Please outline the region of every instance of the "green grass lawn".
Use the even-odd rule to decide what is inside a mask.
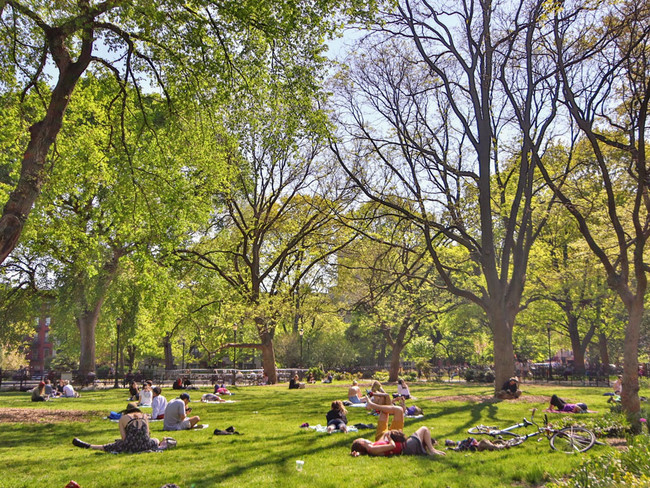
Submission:
[[[216,486],[259,487],[323,487],[372,486],[489,488],[504,486],[538,486],[569,473],[587,456],[603,453],[607,447],[596,446],[586,454],[567,455],[551,450],[547,440],[530,439],[521,446],[498,452],[448,452],[447,456],[431,460],[425,457],[370,458],[349,456],[349,447],[356,436],[373,437],[375,431],[329,435],[299,428],[302,423],[324,424],[331,400],[346,398],[347,384],[310,385],[304,390],[288,390],[286,386],[244,387],[234,388],[236,404],[192,404],[192,415],[199,415],[209,428],[198,431],[173,432],[179,446],[162,453],[125,454],[117,455],[76,448],[71,443],[73,436],[95,444],[109,443],[119,436],[117,424],[101,418],[111,411],[126,408],[127,390],[84,391],[80,399],[63,399],[42,403],[31,403],[29,393],[0,393],[0,407],[79,410],[87,411],[87,422],[25,423],[2,423],[0,433],[0,456],[3,465],[0,487],[62,487],[73,478],[84,488],[134,487],[157,488],[166,483],[175,483],[184,488],[204,488]],[[604,413],[608,411],[604,388],[571,388],[523,385],[524,396],[516,401],[436,401],[431,398],[455,395],[491,395],[492,387],[458,384],[413,385],[410,392],[419,399],[408,403],[424,408],[424,418],[406,420],[405,434],[409,434],[422,425],[428,426],[442,445],[447,438],[457,440],[468,437],[467,429],[479,423],[504,427],[520,421],[534,407],[547,408],[541,398],[556,393],[562,397],[587,403],[591,409]],[[349,408],[349,423],[376,423],[376,418],[359,408]],[[234,425],[243,435],[215,436],[212,431]],[[162,422],[152,422],[152,436],[163,438]],[[178,393],[168,388],[162,392],[170,401]],[[194,401],[209,389],[190,392]],[[304,471],[296,472],[296,462],[304,459]]]

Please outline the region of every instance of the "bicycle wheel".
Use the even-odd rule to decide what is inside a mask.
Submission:
[[[483,425],[478,425],[469,429],[468,428],[468,433],[476,435],[485,434],[493,434],[494,431],[499,430],[495,427],[491,427]]]
[[[565,453],[570,454],[578,452],[584,452],[591,448],[595,442],[595,435],[588,429],[581,427],[566,427],[554,433],[550,440],[550,444],[553,449]]]

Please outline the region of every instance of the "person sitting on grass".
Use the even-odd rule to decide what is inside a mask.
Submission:
[[[349,388],[348,393],[348,400],[354,404],[358,404],[365,403],[368,397],[361,396],[361,392],[357,380],[353,380],[352,384]]]
[[[518,379],[515,377],[511,377],[508,381],[504,383],[501,390],[496,394],[497,398],[502,399],[516,399],[521,396],[521,392],[518,388]]]
[[[331,410],[326,414],[327,424],[327,432],[331,433],[335,430],[339,430],[342,432],[347,433],[347,423],[348,421],[346,416],[347,412],[341,400],[337,400],[331,403]]]
[[[353,443],[351,449],[351,455],[356,457],[363,454],[374,456],[409,455],[427,455],[431,457],[438,456],[443,456],[447,453],[434,448],[429,427],[422,426],[416,432],[407,438],[401,431],[388,431],[384,433],[380,439],[374,442],[364,438],[356,439]]]
[[[144,388],[140,391],[139,398],[139,405],[144,406],[151,406],[153,398],[152,383],[150,382],[146,382],[143,387]]]
[[[63,391],[62,396],[68,398],[76,398],[80,396],[74,389],[69,380],[65,380],[65,384],[63,388]]]
[[[45,382],[45,387],[44,391],[46,396],[49,398],[55,397],[59,395],[59,394],[56,389],[52,386],[50,379],[45,379],[44,384]]]
[[[296,373],[293,378],[292,377],[289,383],[289,389],[298,389],[305,388],[305,384],[300,382],[298,373],[297,375]]]
[[[32,391],[31,400],[33,402],[38,402],[47,401],[48,397],[45,393],[45,386],[46,386],[45,382],[41,381]]]
[[[394,398],[401,397],[405,399],[410,399],[410,391],[408,386],[406,382],[402,379],[398,379],[397,384],[398,382],[397,389],[397,393],[392,395]]]
[[[72,442],[75,446],[82,448],[88,448],[110,452],[141,452],[153,450],[159,448],[159,443],[158,439],[150,437],[149,426],[146,415],[142,413],[134,402],[131,402],[123,412],[119,422],[119,427],[121,438],[112,443],[101,445],[93,445],[83,441],[78,438],[74,438]]]
[[[554,407],[558,412],[574,413],[586,413],[588,409],[587,405],[583,403],[569,403],[560,398],[555,394],[550,398],[550,403],[549,410],[553,410]]]
[[[159,386],[155,386],[152,390],[153,397],[151,402],[152,410],[152,414],[151,416],[152,420],[158,420],[164,418],[164,413],[168,403],[165,397],[161,395],[162,391]]]
[[[188,430],[194,427],[199,422],[200,418],[197,416],[187,417],[187,413],[191,412],[191,408],[186,408],[190,401],[190,395],[187,393],[182,393],[179,397],[169,402],[164,413],[164,421],[163,430],[167,431],[180,430]]]
[[[135,402],[139,401],[139,397],[140,393],[137,384],[134,380],[132,380],[129,385],[129,395],[130,393],[129,401],[135,401]]]

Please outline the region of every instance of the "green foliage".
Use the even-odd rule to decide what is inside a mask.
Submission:
[[[307,373],[307,375],[311,374],[317,382],[321,380],[325,377],[325,373],[321,367],[310,367]]]
[[[389,372],[384,370],[380,370],[373,373],[372,379],[380,382],[384,382],[388,381],[389,376]]]
[[[546,485],[550,488],[636,488],[647,487],[650,483],[650,437],[646,435],[641,435],[629,439],[628,451],[611,451],[605,454],[583,462],[568,479]]]
[[[588,416],[576,415],[562,416],[557,419],[552,419],[553,426],[557,428],[561,428],[572,425],[585,427],[593,431],[597,437],[623,437],[630,434],[630,422],[624,414],[620,413],[605,413],[607,414],[596,416]]]
[[[464,373],[464,377],[466,381],[471,382],[492,383],[495,379],[494,373],[491,369],[479,368],[468,368]]]
[[[48,368],[58,372],[67,372],[72,371],[77,369],[79,364],[78,360],[71,355],[66,353],[60,353],[55,356],[51,358],[47,367]]]

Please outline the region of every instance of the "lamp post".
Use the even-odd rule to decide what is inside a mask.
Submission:
[[[299,329],[300,341],[300,350],[301,368],[303,365],[303,338],[304,330],[302,327]]]
[[[548,347],[549,368],[548,372],[548,376],[549,382],[552,378],[552,373],[551,352],[551,341],[550,336],[551,330],[550,325],[547,325],[547,329]]]
[[[235,323],[233,324],[233,328],[234,336],[233,343],[236,344],[237,340],[237,333],[238,325],[239,324]],[[236,347],[233,346],[233,368],[237,369],[236,368],[236,351],[237,353]]]
[[[185,367],[185,347],[186,343],[184,338],[182,341],[182,368],[184,371]]]
[[[122,320],[119,316],[116,320],[116,329],[117,333],[116,346],[115,375],[114,384],[114,388],[118,388],[119,386],[118,380],[119,376],[119,369],[120,347],[120,332]]]

